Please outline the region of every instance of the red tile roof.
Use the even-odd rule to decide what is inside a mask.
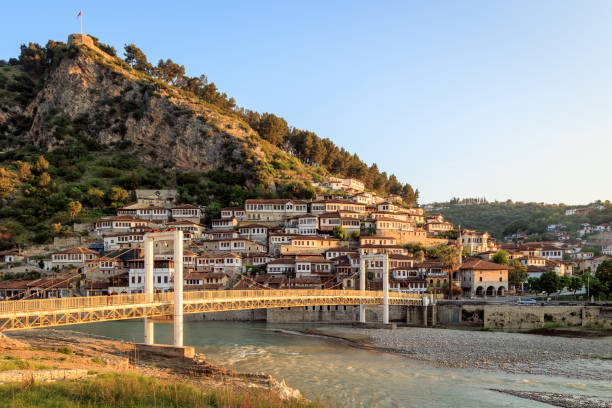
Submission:
[[[510,268],[507,266],[498,264],[487,261],[477,258],[469,258],[460,268],[460,270],[507,270]]]
[[[97,255],[98,253],[94,251],[87,248],[76,247],[61,251],[54,253],[55,254],[95,254]]]

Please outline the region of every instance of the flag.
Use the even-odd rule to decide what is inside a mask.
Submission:
[[[77,16],[77,19],[82,16],[82,10],[80,10]]]

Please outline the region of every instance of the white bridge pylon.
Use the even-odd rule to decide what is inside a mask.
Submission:
[[[179,230],[161,232],[149,233],[144,234],[144,261],[145,281],[144,292],[149,302],[153,302],[154,286],[154,245],[155,241],[173,241],[174,285],[173,284],[174,294],[173,321],[174,330],[173,343],[175,347],[183,347],[183,242],[183,231]],[[144,327],[144,331],[145,344],[154,344],[154,321],[150,318],[145,318]]]
[[[362,255],[360,265],[360,291],[365,294],[366,271],[366,267],[382,269],[383,295],[383,324],[389,324],[389,267],[388,254],[374,254]],[[360,304],[359,309],[359,319],[361,323],[366,323],[365,305]]]

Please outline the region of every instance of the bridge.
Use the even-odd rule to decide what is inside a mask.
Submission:
[[[423,305],[427,300],[416,294],[389,292],[389,268],[388,257],[385,253],[361,256],[360,273],[360,289],[350,290],[317,289],[193,291],[183,292],[183,284],[175,285],[174,292],[155,293],[153,268],[154,262],[154,241],[173,241],[174,282],[183,282],[183,231],[171,230],[144,234],[144,266],[145,272],[144,293],[105,296],[5,301],[0,302],[0,330],[17,330],[106,321],[144,318],[144,329],[145,345],[154,344],[154,322],[152,318],[163,316],[173,316],[174,334],[174,346],[183,347],[183,314],[250,309],[339,305],[360,305],[359,320],[365,323],[365,305],[383,305],[383,323],[389,323],[389,305]],[[383,291],[365,291],[366,272],[365,259],[383,268]]]
[[[175,316],[174,303],[174,291],[165,293],[122,295],[5,301],[0,302],[0,327],[3,331],[50,327],[86,323],[167,316]],[[384,303],[383,292],[377,291],[345,290],[306,290],[236,290],[214,291],[191,291],[183,293],[183,314],[189,314],[250,309],[339,305],[380,305]],[[389,292],[388,305],[415,305],[422,304],[421,296],[413,294]]]

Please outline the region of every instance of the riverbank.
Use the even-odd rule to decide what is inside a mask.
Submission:
[[[304,334],[327,336],[345,342],[356,347],[374,349],[404,355],[416,360],[429,362],[441,367],[472,368],[478,369],[499,370],[513,374],[551,375],[579,379],[612,381],[612,337],[586,338],[575,338],[518,333],[475,331],[429,328],[399,328],[394,330],[365,329],[349,327],[332,327],[320,326],[315,329],[303,330]]]
[[[68,401],[80,392],[81,387],[92,388],[117,387],[125,377],[125,383],[144,384],[145,388],[159,389],[161,393],[169,387],[180,387],[191,402],[187,406],[208,406],[204,403],[212,398],[221,402],[223,406],[296,407],[316,407],[321,405],[304,400],[299,391],[286,386],[283,382],[264,374],[243,373],[210,364],[202,354],[196,354],[195,358],[170,359],[153,355],[138,355],[133,343],[73,331],[45,329],[33,331],[12,332],[7,336],[0,337],[0,382],[3,374],[8,382],[14,382],[15,375],[30,379],[14,386],[0,384],[0,396],[4,395],[8,386],[17,397],[16,401],[26,402],[22,406],[38,406],[25,396],[33,393],[30,382],[33,377],[40,378],[42,374],[64,374],[64,378],[78,378],[79,385],[66,385],[37,388],[38,394],[53,393],[54,388],[62,389]],[[147,405],[146,401],[141,401],[143,406]]]

